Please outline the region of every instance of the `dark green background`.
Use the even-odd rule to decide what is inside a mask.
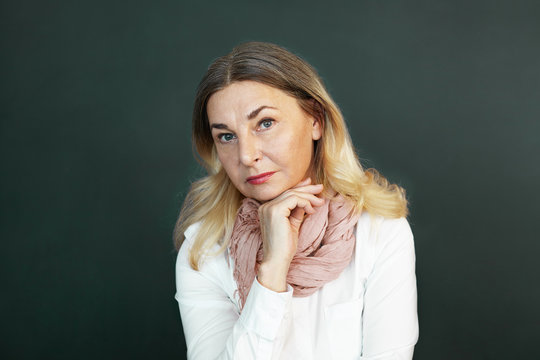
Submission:
[[[244,1],[232,2],[220,1],[23,1],[1,3],[1,215],[0,356],[5,359],[183,359],[186,351],[174,292],[174,254],[171,235],[177,213],[190,182],[202,174],[191,155],[190,117],[195,88],[208,64],[243,40],[260,40],[278,43],[303,56],[317,68],[348,121],[354,142],[366,167],[374,167],[407,189],[412,211],[410,221],[416,240],[420,333],[414,359],[510,359],[539,358],[540,313],[539,226],[540,88],[540,3],[536,1]]]

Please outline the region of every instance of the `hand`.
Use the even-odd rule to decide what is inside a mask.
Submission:
[[[270,201],[263,204],[259,207],[259,216],[263,245],[263,260],[259,268],[258,279],[262,285],[275,291],[287,291],[286,278],[290,264],[296,252],[299,230],[306,213],[311,214],[315,212],[314,207],[324,205],[324,199],[315,196],[323,191],[323,184],[311,185],[311,179],[308,178]]]

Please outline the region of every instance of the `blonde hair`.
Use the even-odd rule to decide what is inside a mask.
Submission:
[[[321,120],[323,130],[321,139],[315,142],[314,163],[316,178],[313,182],[323,184],[327,195],[333,190],[353,202],[358,213],[364,209],[371,214],[391,218],[405,217],[408,213],[405,190],[396,184],[391,184],[374,169],[363,169],[356,154],[342,114],[326,90],[316,71],[305,61],[281,47],[270,43],[248,42],[235,47],[229,54],[219,58],[212,63],[199,85],[195,100],[192,121],[192,140],[198,159],[209,175],[193,183],[185,200],[174,230],[175,248],[179,249],[184,239],[184,231],[192,224],[202,222],[190,250],[190,265],[197,270],[202,259],[206,256],[218,254],[226,249],[238,209],[243,196],[233,185],[219,162],[209,126],[206,108],[209,96],[234,82],[252,80],[277,88],[296,98],[303,110]],[[210,249],[220,244],[218,251],[211,253]]]

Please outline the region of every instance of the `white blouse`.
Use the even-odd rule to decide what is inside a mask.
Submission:
[[[412,359],[418,337],[417,301],[413,236],[406,218],[388,219],[376,216],[372,217],[365,211],[357,223],[355,252],[350,264],[339,277],[308,297],[293,297],[291,286],[285,293],[278,293],[263,287],[255,278],[241,314],[239,310],[236,282],[233,277],[233,268],[228,263],[226,253],[206,259],[197,272],[189,266],[188,253],[199,224],[191,225],[185,233],[186,238],[178,254],[176,265],[176,280],[177,292],[175,297],[178,302],[187,346],[188,359],[195,360],[230,359],[295,359],[334,359],[338,360],[357,359],[371,360]]]

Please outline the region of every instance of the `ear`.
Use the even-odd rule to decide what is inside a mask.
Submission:
[[[312,113],[312,122],[313,120],[312,127],[313,125],[312,132],[312,140],[318,140],[322,137],[322,133],[324,125],[324,110],[322,106],[319,102],[314,99],[311,99],[313,112]]]
[[[321,123],[318,119],[314,118],[313,119],[312,138],[314,140],[319,140],[322,136],[322,128]]]

